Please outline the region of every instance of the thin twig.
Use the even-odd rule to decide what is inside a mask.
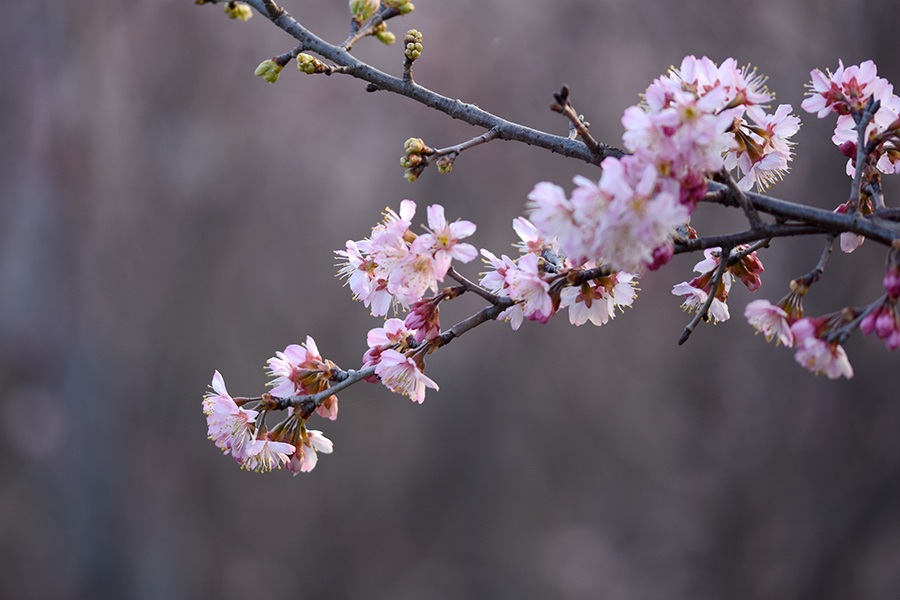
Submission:
[[[723,247],[721,253],[717,269],[710,283],[710,291],[703,305],[694,317],[688,324],[683,331],[681,336],[678,341],[678,345],[684,344],[690,336],[701,320],[707,320],[709,310],[716,296],[718,290],[728,266],[728,260],[722,258],[730,255],[732,247]]]
[[[283,11],[274,18],[269,17],[262,0],[245,0],[245,2],[301,43],[308,52],[313,52],[340,66],[347,67],[347,73],[370,84],[370,89],[386,90],[412,99],[424,105],[486,130],[498,129],[498,139],[517,141],[540,147],[559,154],[597,165],[607,156],[624,157],[625,151],[603,145],[600,153],[591,151],[584,142],[546,133],[503,119],[476,106],[443,96],[417,84],[410,84],[397,77],[389,75],[357,59],[342,48],[326,42],[311,32],[294,19],[287,11]]]
[[[348,52],[349,52],[354,44],[361,39],[368,36],[375,35],[379,26],[385,21],[401,14],[397,9],[390,7],[384,7],[382,10],[375,14],[362,26],[358,26],[352,30],[349,36],[339,47]]]
[[[805,275],[795,280],[807,287],[819,280],[823,274],[825,265],[833,250],[834,240],[836,236],[833,234],[829,234],[827,238],[820,258],[815,268]]]
[[[589,124],[583,121],[583,118],[577,113],[569,100],[569,89],[567,85],[564,85],[559,93],[553,94],[556,102],[550,105],[550,109],[563,115],[570,121],[570,130],[574,130],[582,139],[592,153],[599,154],[603,153],[604,147],[594,139],[588,130]],[[569,139],[574,139],[570,132]]]
[[[861,193],[863,172],[869,155],[875,148],[866,143],[865,135],[867,127],[880,107],[880,102],[873,96],[868,100],[864,109],[861,113],[854,112],[853,116],[857,133],[857,147],[856,166],[853,179],[851,183],[851,193],[848,202],[848,212],[852,213],[858,209]]]

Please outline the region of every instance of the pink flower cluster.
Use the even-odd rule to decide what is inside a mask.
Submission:
[[[694,271],[702,274],[688,282],[683,282],[674,286],[672,291],[673,295],[685,295],[685,300],[682,306],[684,310],[692,311],[699,310],[707,301],[710,294],[715,295],[709,308],[709,314],[715,322],[725,321],[729,319],[730,315],[727,303],[728,296],[733,280],[732,274],[727,270],[723,273],[722,279],[714,291],[712,287],[714,275],[717,270],[721,256],[721,248],[709,248],[704,251],[705,259],[695,264]]]
[[[384,222],[374,228],[370,237],[359,241],[347,241],[345,250],[335,251],[341,261],[339,274],[346,278],[355,298],[362,301],[376,317],[386,315],[390,309],[399,305],[405,308],[422,299],[427,290],[438,291],[439,284],[447,274],[453,259],[466,263],[477,257],[477,251],[471,244],[459,242],[474,233],[476,226],[469,221],[447,222],[442,205],[435,204],[427,208],[428,232],[418,236],[409,229],[417,208],[413,201],[403,200],[399,213],[387,208]]]
[[[230,454],[242,468],[259,472],[265,472],[284,466],[295,474],[312,470],[316,466],[318,452],[331,453],[334,445],[319,431],[310,430],[291,412],[287,421],[273,431],[265,431],[264,411],[250,410],[241,407],[228,392],[221,374],[216,370],[211,384],[212,390],[203,399],[203,410],[206,415],[209,437],[226,454]]]
[[[576,325],[584,324],[589,320],[596,325],[602,325],[615,315],[615,307],[631,306],[635,295],[636,275],[619,271],[584,282],[576,287],[569,286],[570,278],[584,270],[596,268],[596,264],[590,261],[573,262],[557,255],[560,245],[557,238],[545,238],[537,227],[526,219],[520,217],[513,221],[513,226],[521,241],[518,246],[523,253],[516,261],[504,254],[499,258],[486,249],[480,250],[489,269],[481,278],[480,284],[494,294],[508,297],[517,303],[503,311],[498,318],[509,322],[515,331],[525,319],[546,323],[561,306],[569,308],[570,322]]]
[[[893,93],[893,86],[886,79],[878,77],[876,65],[871,60],[845,68],[841,60],[835,72],[826,74],[817,69],[812,71],[807,98],[800,104],[803,109],[822,118],[832,113],[838,114],[835,130],[832,140],[848,158],[846,171],[849,176],[856,176],[859,140],[856,121],[861,116],[870,100],[881,103],[867,126],[864,137],[865,143],[874,143],[874,151],[864,159],[863,179],[874,179],[878,171],[889,174],[900,171],[900,98]],[[848,254],[863,244],[864,237],[845,231],[840,237],[841,249]],[[856,209],[863,214],[871,213],[872,207],[867,198],[861,198]],[[851,208],[846,203],[838,206],[834,212],[845,213]]]
[[[791,155],[789,138],[799,129],[800,119],[790,114],[791,105],[779,105],[771,116],[764,109],[773,98],[764,85],[765,78],[746,67],[739,67],[732,57],[717,65],[707,57],[686,56],[679,67],[654,81],[644,94],[644,107],[628,108],[622,121],[627,130],[623,137],[627,149],[657,165],[661,171],[679,180],[684,188],[690,188],[692,182],[724,167],[730,170],[736,167],[741,175],[739,185],[748,191],[754,184],[763,189],[781,177],[787,170]]]
[[[799,129],[799,118],[790,114],[791,105],[780,105],[773,115],[765,112],[764,107],[772,98],[760,78],[729,58],[720,67],[707,58],[687,56],[680,67],[657,79],[646,91],[643,105],[628,108],[623,117],[625,147],[633,154],[620,158],[608,157],[600,164],[604,172],[597,184],[583,177],[575,177],[576,188],[568,198],[562,188],[547,182],[538,183],[529,195],[529,217],[542,236],[556,240],[560,248],[576,265],[591,262],[608,265],[617,270],[632,271],[657,268],[670,258],[677,227],[688,222],[697,201],[706,193],[706,176],[723,168],[737,168],[741,176],[739,186],[748,190],[755,184],[762,189],[783,175],[791,158],[790,137]]]
[[[852,177],[855,172],[858,135],[854,116],[862,113],[871,98],[880,102],[880,107],[875,113],[866,130],[865,139],[879,141],[871,159],[878,170],[884,173],[895,173],[900,167],[900,152],[897,135],[900,124],[900,98],[893,93],[893,86],[885,79],[877,76],[877,66],[870,60],[845,68],[841,60],[836,71],[824,73],[817,69],[811,71],[811,80],[807,97],[801,104],[801,108],[822,118],[832,113],[838,113],[837,123],[832,141],[848,156],[847,173]]]
[[[426,387],[438,390],[438,385],[424,374],[424,363],[421,352],[414,350],[419,347],[416,329],[408,328],[407,323],[399,319],[388,319],[384,327],[371,329],[366,337],[369,349],[364,356],[364,368],[374,366],[376,375],[388,389],[396,393],[401,393],[419,404],[424,401]],[[419,314],[413,310],[407,320],[416,315],[413,320],[417,320]]]
[[[843,323],[840,313],[816,318],[804,318],[801,300],[808,288],[793,281],[791,292],[775,305],[764,299],[756,300],[748,304],[744,314],[750,324],[763,333],[769,342],[774,336],[777,343],[783,344],[787,347],[795,347],[795,361],[815,373],[823,373],[830,379],[841,377],[852,378],[853,370],[846,353],[833,334]]]

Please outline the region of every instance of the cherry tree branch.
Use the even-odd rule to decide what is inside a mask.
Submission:
[[[443,96],[413,82],[389,75],[357,59],[343,48],[329,43],[318,37],[303,26],[286,11],[269,0],[246,0],[247,3],[299,42],[306,51],[315,53],[345,68],[343,72],[369,83],[369,90],[386,90],[408,98],[446,114],[451,117],[488,130],[496,129],[498,139],[522,142],[589,163],[598,164],[607,156],[624,156],[624,151],[601,144],[599,152],[592,152],[585,143],[565,137],[547,133],[500,118],[474,105]]]

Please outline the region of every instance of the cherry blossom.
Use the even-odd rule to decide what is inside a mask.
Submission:
[[[634,287],[636,276],[630,273],[617,272],[607,277],[604,277],[587,282],[578,287],[565,287],[561,293],[561,307],[569,307],[569,317],[570,323],[579,326],[589,321],[598,326],[602,325],[615,316],[615,307],[631,306],[636,295]]]
[[[828,343],[819,337],[817,331],[820,327],[815,321],[809,318],[804,318],[792,323],[791,328],[796,343],[795,360],[800,364],[816,374],[823,373],[830,379],[835,379],[843,376],[849,379],[853,377],[853,369],[843,348],[836,341]]]
[[[259,413],[253,410],[247,410],[239,407],[228,393],[225,387],[224,381],[220,373],[216,370],[211,385],[213,392],[208,393],[203,402],[203,411],[207,415],[208,437],[226,454],[232,454],[240,463],[246,455],[247,448],[252,439],[255,422]]]
[[[445,217],[443,205],[435,204],[426,208],[430,233],[419,236],[413,244],[412,251],[417,252],[427,249],[433,254],[435,267],[435,275],[438,281],[442,281],[450,267],[451,260],[455,259],[463,263],[469,262],[477,257],[478,253],[475,247],[467,243],[460,243],[459,240],[470,236],[476,231],[476,225],[470,221],[458,220],[452,223],[448,223]]]
[[[533,254],[527,254],[522,257],[510,268],[506,271],[505,280],[508,286],[509,297],[521,303],[524,317],[544,323],[551,317],[554,311],[553,301],[549,293],[550,286],[541,276],[538,269],[538,257]]]
[[[333,443],[323,435],[321,431],[313,430],[308,430],[304,428],[301,442],[295,446],[295,450],[286,466],[295,476],[302,472],[309,472],[316,466],[318,458],[317,453],[331,454],[333,450]]]
[[[259,472],[267,472],[282,466],[290,461],[291,455],[295,452],[296,448],[291,444],[283,442],[272,441],[268,439],[258,439],[251,442],[248,447],[242,464],[242,468]]]
[[[287,397],[298,394],[316,393],[322,389],[316,385],[325,366],[312,336],[308,336],[304,345],[291,344],[285,348],[284,352],[276,352],[276,356],[268,360],[268,373],[274,378],[269,384],[273,389],[269,392],[276,397]]]
[[[776,344],[781,343],[788,347],[792,347],[794,340],[787,317],[787,312],[780,306],[771,304],[768,300],[760,299],[749,302],[743,314],[750,324],[759,332],[763,333],[767,342],[776,337]]]
[[[387,349],[381,353],[379,362],[376,366],[375,372],[381,379],[384,385],[394,392],[404,394],[415,402],[420,403],[424,401],[426,387],[438,390],[438,385],[424,374],[419,364],[412,358],[392,349]]]

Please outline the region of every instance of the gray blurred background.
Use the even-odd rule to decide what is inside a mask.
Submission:
[[[364,84],[346,77],[304,76],[289,65],[275,86],[252,75],[259,61],[292,49],[293,40],[257,14],[248,24],[229,20],[218,6],[195,6],[190,0],[34,2],[9,5],[0,24],[4,68],[0,105],[0,597],[99,599],[211,598],[460,599],[895,599],[900,595],[900,368],[880,340],[856,335],[845,345],[857,376],[847,382],[815,377],[794,362],[792,351],[766,344],[740,315],[753,297],[782,298],[789,280],[810,270],[822,249],[819,239],[782,240],[761,255],[767,270],[756,297],[734,286],[729,323],[701,327],[683,348],[675,343],[687,319],[670,287],[689,278],[698,255],[677,257],[667,269],[644,278],[635,306],[602,328],[569,326],[564,315],[543,326],[528,322],[515,334],[504,324],[485,324],[430,358],[427,371],[442,387],[419,406],[374,384],[344,391],[337,422],[317,422],[337,448],[310,475],[244,473],[208,441],[199,402],[217,368],[235,396],[263,392],[265,359],[312,334],[323,354],[345,368],[358,367],[368,329],[379,324],[335,277],[333,250],[366,235],[383,210],[405,199],[446,205],[448,217],[476,220],[475,245],[509,253],[512,227],[534,183],[548,179],[569,188],[574,174],[600,177],[597,169],[512,142],[495,142],[462,154],[451,176],[428,171],[413,185],[403,180],[399,160],[404,139],[418,135],[437,148],[483,133],[395,95],[364,93]],[[769,87],[802,118],[793,173],[771,193],[831,210],[847,196],[844,159],[830,141],[833,123],[799,111],[810,70],[876,59],[879,74],[900,85],[897,0],[626,1],[622,0],[419,0],[412,15],[389,22],[397,36],[413,26],[424,33],[425,49],[415,68],[417,82],[521,123],[561,134],[567,125],[546,107],[564,82],[599,140],[619,145],[622,113],[656,77],[687,54],[751,63],[769,77]],[[837,254],[804,305],[811,316],[869,302],[881,293],[884,249],[869,242],[851,256]],[[320,36],[337,43],[347,36],[345,0],[285,0],[284,7]],[[735,211],[705,206],[694,217],[701,234],[735,231],[746,225]],[[401,49],[365,39],[354,54],[396,75],[401,71]],[[481,308],[477,299],[461,298],[443,312],[446,325]],[[900,185],[887,178],[888,203],[896,206]]]

